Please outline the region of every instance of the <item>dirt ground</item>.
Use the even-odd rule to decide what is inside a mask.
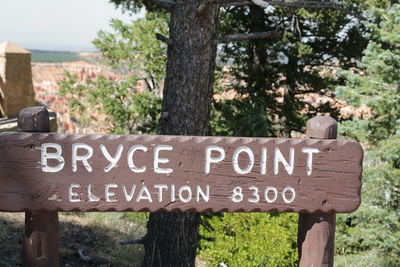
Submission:
[[[59,217],[60,237],[59,245],[61,266],[69,267],[82,266],[96,266],[100,267],[117,266],[140,266],[143,257],[144,249],[142,245],[129,245],[123,246],[118,243],[123,240],[139,238],[145,234],[145,230],[146,214],[100,213],[60,213]],[[0,266],[21,266],[21,252],[24,222],[24,213],[0,213]],[[78,251],[80,251],[83,257],[79,255]]]

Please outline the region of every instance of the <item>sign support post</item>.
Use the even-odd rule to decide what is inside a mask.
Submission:
[[[336,218],[336,213],[327,213],[305,214],[299,213],[298,234],[298,247],[300,263],[299,266],[302,267],[316,266],[321,267],[333,267],[334,257],[334,242]],[[332,118],[328,116],[316,116],[308,121],[307,124],[306,134],[308,138],[317,139],[337,139],[337,122]]]
[[[59,266],[59,256],[58,243],[59,239],[58,222],[58,213],[45,211],[35,212],[27,211],[29,212],[25,212],[25,235],[22,252],[22,266]],[[46,108],[41,106],[22,109],[19,114],[18,121],[18,127],[21,132],[50,132],[50,127],[49,114]]]
[[[307,122],[307,139],[226,137],[180,136],[125,135],[77,135],[50,133],[49,112],[43,107],[34,107],[21,110],[18,120],[20,133],[6,132],[0,134],[0,183],[0,197],[8,201],[0,201],[0,211],[11,212],[25,212],[25,239],[23,245],[23,266],[59,266],[58,241],[58,211],[105,212],[111,211],[190,212],[295,212],[300,213],[298,227],[298,246],[300,267],[333,267],[335,223],[337,213],[348,213],[357,209],[362,201],[360,196],[363,152],[362,146],[355,141],[337,140],[337,123],[332,117],[316,116]]]

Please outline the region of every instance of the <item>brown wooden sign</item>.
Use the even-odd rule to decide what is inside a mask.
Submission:
[[[230,212],[249,211],[288,212],[352,212],[360,205],[360,195],[363,151],[359,143],[339,140],[300,139],[234,138],[224,137],[101,135],[74,135],[43,133],[1,133],[0,138],[0,211],[165,211]]]

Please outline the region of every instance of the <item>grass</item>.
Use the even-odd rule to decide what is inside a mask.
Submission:
[[[145,233],[145,228],[146,214],[142,213],[118,213],[114,212],[102,213],[59,213],[59,219],[60,239],[59,246],[61,266],[71,267],[76,266],[140,266],[144,252],[143,245],[132,245],[122,246],[118,243],[123,240],[141,238]],[[24,213],[0,213],[0,223],[2,231],[0,231],[0,266],[17,266],[21,264],[21,259],[20,254],[22,246],[24,223]],[[90,257],[90,260],[85,261],[78,255],[78,250],[82,251],[84,255]]]

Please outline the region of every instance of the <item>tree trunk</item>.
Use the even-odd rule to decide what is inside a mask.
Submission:
[[[162,115],[159,126],[159,134],[178,135],[206,135],[209,131],[209,115],[215,66],[216,46],[213,41],[216,37],[218,18],[218,8],[213,5],[199,16],[196,11],[199,1],[195,0],[177,0],[171,15],[170,32],[170,38],[173,43],[168,48],[167,71],[163,99]],[[200,217],[198,213],[151,213],[148,223],[148,230],[145,240],[145,254],[143,266],[194,266],[197,246],[199,237],[198,230],[200,222]]]

